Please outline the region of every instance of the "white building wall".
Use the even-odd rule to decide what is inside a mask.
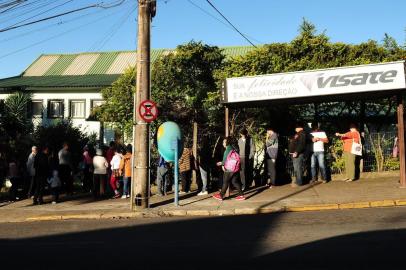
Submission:
[[[90,114],[91,110],[91,105],[93,100],[103,100],[101,93],[56,93],[58,92],[50,93],[43,93],[39,92],[32,95],[32,100],[42,100],[43,110],[42,117],[36,116],[33,117],[33,122],[34,126],[42,125],[46,126],[51,125],[57,121],[60,121],[61,118],[48,118],[48,107],[49,101],[54,100],[62,100],[64,105],[64,119],[70,118],[70,100],[85,100],[85,118],[72,118],[72,122],[73,126],[81,128],[79,129],[88,135],[95,134],[99,139],[100,131],[100,122],[96,121],[86,121]],[[114,132],[109,128],[104,127],[104,136],[103,140],[106,144],[114,139]],[[0,100],[6,99],[9,94],[0,94]]]

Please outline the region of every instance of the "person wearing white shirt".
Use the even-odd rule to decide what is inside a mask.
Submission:
[[[318,165],[320,173],[322,177],[322,183],[326,183],[327,181],[324,152],[324,144],[329,142],[329,141],[325,132],[319,129],[318,124],[313,124],[312,127],[313,129],[311,133],[313,145],[312,153],[311,158],[311,172],[312,178],[311,183],[316,183],[318,180],[317,169],[317,165]]]
[[[114,191],[115,195],[114,194],[114,198],[118,198],[121,197],[121,196],[118,189],[119,185],[118,187],[120,176],[120,170],[119,172],[120,167],[120,163],[123,157],[120,150],[116,148],[115,153],[111,161],[110,162],[112,172],[110,180],[110,185]]]

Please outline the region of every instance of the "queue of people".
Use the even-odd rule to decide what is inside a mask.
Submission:
[[[179,159],[179,167],[181,187],[180,194],[189,193],[192,180],[192,171],[195,170],[199,180],[198,184],[199,188],[198,196],[208,195],[212,174],[218,174],[218,192],[213,197],[218,200],[223,200],[227,191],[235,189],[237,193],[235,200],[245,200],[244,194],[252,185],[254,178],[253,171],[256,146],[252,138],[244,128],[239,134],[238,141],[228,136],[223,141],[223,149],[222,159],[215,162],[207,136],[202,139],[196,158],[187,142]],[[109,197],[126,199],[130,197],[130,191],[132,168],[132,146],[121,147],[112,142],[106,152],[101,149],[92,150],[87,144],[83,149],[81,166],[83,191],[92,193],[95,199]],[[52,203],[58,203],[60,192],[65,192],[68,196],[73,194],[73,174],[75,170],[72,160],[72,155],[68,143],[64,143],[62,147],[57,154],[46,146],[39,147],[33,146],[26,162],[26,169],[28,192],[28,197],[32,198],[34,204],[42,204],[45,186],[48,185],[52,195]],[[307,172],[311,184],[318,182],[318,173],[321,177],[321,183],[326,183],[328,179],[325,158],[325,145],[329,140],[325,132],[317,125],[313,125],[311,131],[305,131],[305,127],[301,122],[295,125],[295,134],[289,139],[288,152],[293,164],[294,177],[291,182],[291,187],[297,187],[303,185],[305,181],[304,176],[308,163],[310,168]],[[264,173],[266,180],[262,183],[268,188],[274,188],[279,182],[280,166],[277,166],[281,151],[278,133],[270,126],[266,131],[264,143],[264,161],[265,169]],[[359,148],[361,144],[361,136],[353,123],[348,132],[334,134],[343,140],[343,150],[346,172],[346,181],[350,182],[356,180],[356,157],[359,153]],[[170,174],[172,165],[160,156],[158,161],[156,182],[159,196],[165,196],[171,188]],[[11,160],[8,167],[8,175],[12,184],[10,191],[10,200],[16,200],[18,184],[21,178],[19,173],[17,161]],[[212,170],[216,166],[218,170]]]
[[[109,197],[112,192],[114,198],[121,198],[126,199],[130,197],[132,144],[122,147],[112,142],[108,150],[104,153],[102,149],[92,149],[87,145],[83,148],[82,159],[77,167],[73,166],[72,154],[68,143],[66,141],[58,152],[52,151],[47,145],[39,146],[33,146],[25,164],[25,169],[24,171],[15,159],[9,160],[7,171],[7,176],[10,180],[9,201],[15,201],[26,196],[32,199],[34,205],[45,203],[43,199],[45,189],[48,189],[52,197],[52,203],[55,204],[59,202],[60,195],[63,191],[68,196],[72,196],[74,187],[74,177],[81,179],[83,192],[91,192],[95,199]],[[113,156],[108,156],[113,152]],[[22,188],[22,192],[17,192]]]
[[[292,187],[302,186],[306,181],[305,176],[311,184],[318,183],[328,183],[328,177],[325,156],[325,145],[330,142],[326,132],[322,130],[318,124],[313,124],[310,131],[305,130],[305,125],[298,122],[295,126],[295,133],[288,141],[288,152],[293,165],[293,176],[291,182]],[[231,137],[226,137],[223,142],[224,149],[222,160],[215,163],[221,172],[218,188],[219,192],[212,196],[218,200],[224,200],[227,189],[234,188],[237,192],[235,199],[244,200],[244,192],[250,188],[253,182],[253,171],[254,157],[256,148],[252,138],[244,128],[240,133],[239,140],[234,142]],[[200,176],[199,192],[199,196],[208,194],[208,185],[213,167],[211,163],[213,157],[210,153],[207,139],[203,138],[197,157],[194,157],[190,148],[185,147],[179,162],[182,187],[180,193],[182,194],[190,192],[191,171],[196,170]],[[282,174],[278,169],[277,163],[281,152],[278,133],[270,126],[266,131],[264,146],[265,181],[263,184],[270,189],[276,186],[279,181],[278,176]],[[335,134],[343,140],[346,175],[346,181],[350,182],[355,180],[356,157],[359,153],[354,152],[353,147],[361,144],[361,137],[354,124],[351,124],[349,132]],[[166,195],[170,185],[169,172],[170,164],[160,157],[157,170],[157,176],[158,194],[162,196]],[[233,167],[228,166],[230,162],[237,165]]]

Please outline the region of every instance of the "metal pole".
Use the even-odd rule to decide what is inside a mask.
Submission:
[[[197,122],[193,122],[193,160],[195,165],[196,163],[197,156],[198,140],[198,126]],[[195,183],[197,183],[197,173],[198,168],[195,168],[195,170],[192,170],[192,181]]]
[[[174,158],[174,175],[175,189],[174,200],[175,206],[179,206],[179,184],[178,186],[179,178],[178,180],[179,174],[179,163],[178,165],[179,159],[178,155],[179,157],[178,148],[179,140],[177,137],[174,142],[174,149],[175,153]]]
[[[148,192],[149,152],[149,124],[142,119],[139,114],[138,111],[139,106],[142,101],[150,99],[150,33],[151,11],[151,0],[138,0],[138,32],[137,55],[137,67],[136,90],[134,97],[134,117],[133,122],[135,133],[133,140],[135,152],[133,156],[134,159],[133,164],[134,189],[132,201],[132,209],[143,209],[147,208],[149,195]]]
[[[397,95],[397,105],[398,103],[397,110],[398,132],[399,155],[400,157],[400,187],[405,188],[406,188],[406,177],[405,156],[405,137],[404,130],[404,113],[403,98],[401,95]]]
[[[225,107],[225,137],[229,136],[229,108],[227,107]]]

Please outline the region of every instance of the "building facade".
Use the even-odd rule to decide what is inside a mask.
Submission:
[[[118,52],[104,52],[69,54],[44,54],[40,56],[19,76],[0,79],[0,101],[5,99],[9,95],[17,91],[25,92],[32,95],[32,104],[28,109],[32,117],[34,125],[49,125],[62,119],[71,119],[73,124],[89,135],[94,134],[101,136],[100,141],[106,143],[114,139],[113,131],[104,125],[90,117],[93,108],[100,105],[104,102],[101,93],[102,89],[108,87],[124,73],[126,69],[136,66],[136,51],[120,51]],[[250,51],[253,47],[227,47],[222,49],[227,58],[242,55]],[[174,50],[155,49],[151,51],[151,62],[155,61],[159,57],[170,53]]]

